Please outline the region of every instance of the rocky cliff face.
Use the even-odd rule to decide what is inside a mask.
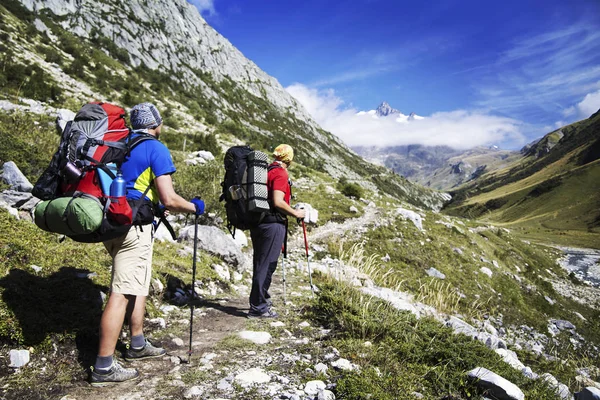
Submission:
[[[79,36],[90,38],[94,30],[98,30],[121,48],[125,49],[129,54],[132,65],[137,66],[142,65],[171,74],[187,85],[200,85],[201,82],[193,71],[198,70],[210,73],[217,82],[227,77],[231,79],[253,95],[260,97],[265,96],[269,101],[282,110],[290,109],[301,119],[316,127],[317,125],[299,103],[281,86],[277,80],[264,72],[254,63],[248,59],[224,37],[207,24],[195,7],[184,0],[135,0],[124,2],[117,1],[69,0],[21,0],[22,4],[35,13],[51,12],[60,18],[60,23],[63,28]]]

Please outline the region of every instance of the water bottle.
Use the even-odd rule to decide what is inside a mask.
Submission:
[[[114,198],[117,198],[126,196],[126,182],[122,175],[122,171],[118,171],[116,177],[111,184],[110,189],[110,196]]]

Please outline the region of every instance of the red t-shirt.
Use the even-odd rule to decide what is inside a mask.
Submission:
[[[272,200],[273,196],[272,194],[273,190],[278,190],[284,192],[284,201],[288,204],[290,204],[291,194],[291,189],[289,183],[289,177],[286,169],[280,166],[273,168],[269,168],[267,179],[268,196],[269,200]],[[279,165],[276,161],[269,166],[270,167]]]

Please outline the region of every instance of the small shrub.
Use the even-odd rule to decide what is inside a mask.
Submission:
[[[359,185],[355,183],[348,183],[344,185],[343,185],[341,189],[340,190],[345,196],[349,197],[353,197],[358,199],[362,197],[364,192],[362,187]]]

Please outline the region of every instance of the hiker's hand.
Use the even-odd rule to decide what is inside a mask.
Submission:
[[[189,201],[194,204],[196,211],[195,210],[195,215],[201,215],[204,213],[205,209],[205,205],[204,201],[199,198],[200,197],[196,197]]]
[[[306,210],[304,209],[297,209],[295,210],[295,214],[294,216],[298,219],[303,220],[305,218],[306,214]]]

